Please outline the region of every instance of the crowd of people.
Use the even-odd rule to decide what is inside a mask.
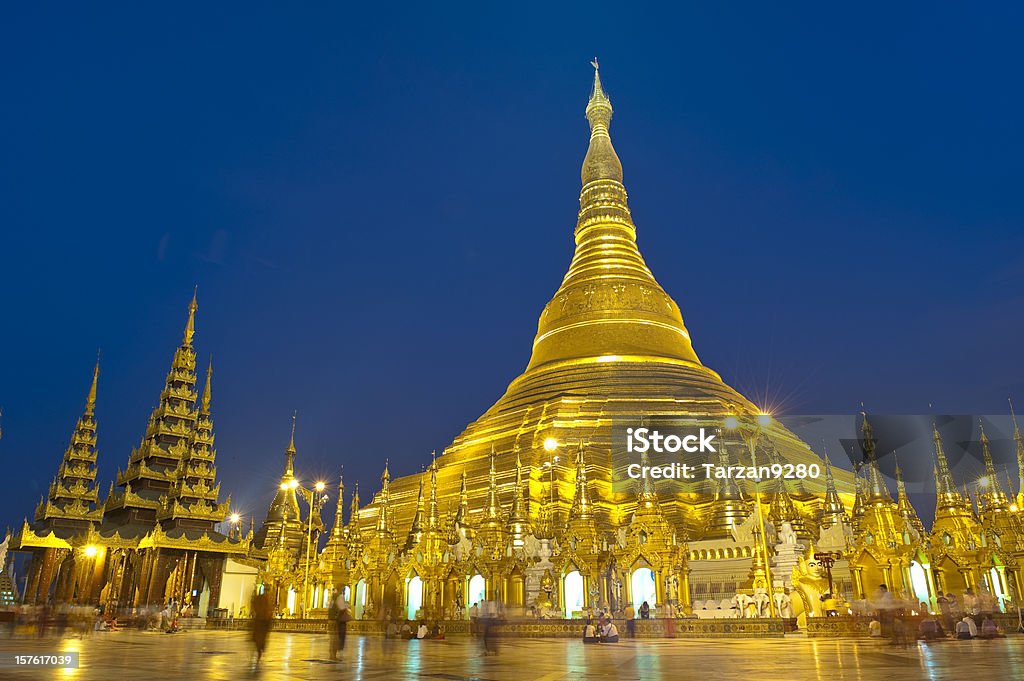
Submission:
[[[888,639],[896,645],[907,645],[912,640],[935,641],[950,639],[964,640],[1001,638],[1005,636],[992,615],[998,611],[998,602],[977,594],[970,588],[966,589],[962,599],[958,599],[953,593],[940,594],[937,599],[938,613],[931,612],[927,603],[911,604],[897,598],[882,583],[868,602],[871,612],[871,619],[868,625],[868,632],[871,637]],[[911,617],[918,621],[915,629]]]
[[[9,637],[37,637],[74,635],[84,636],[92,632],[118,631],[125,628],[172,633],[178,631],[180,617],[191,616],[191,611],[179,608],[173,600],[161,607],[123,609],[96,605],[47,604],[43,605],[20,605],[0,609],[0,634]]]

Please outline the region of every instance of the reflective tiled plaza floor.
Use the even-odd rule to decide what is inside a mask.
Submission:
[[[258,672],[252,671],[250,644],[244,633],[192,631],[172,635],[128,631],[97,634],[85,639],[0,639],[0,679],[59,679],[129,681],[168,679],[183,681],[254,679],[269,681],[321,679],[492,681],[638,680],[673,679],[821,680],[983,679],[987,681],[1024,678],[1024,635],[995,641],[949,641],[898,649],[873,641],[814,640],[798,637],[774,640],[673,640],[625,641],[617,645],[584,646],[577,640],[502,639],[498,654],[484,657],[476,641],[460,637],[444,641],[407,642],[351,637],[342,662],[334,663],[328,659],[328,643],[325,635],[272,633],[265,661]],[[70,650],[81,651],[81,669],[29,671],[8,666],[11,652],[49,653]]]

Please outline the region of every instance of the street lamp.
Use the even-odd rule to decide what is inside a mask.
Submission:
[[[736,431],[748,448],[752,467],[757,471],[756,450],[758,440],[762,434],[763,429],[771,424],[771,415],[764,413],[760,413],[750,423],[733,416],[726,417],[724,424],[727,430]],[[754,477],[755,504],[760,535],[760,549],[764,558],[765,578],[769,600],[769,610],[772,617],[776,617],[776,610],[766,535],[766,525],[761,504],[760,489],[760,475]]]
[[[307,520],[306,555],[302,594],[301,615],[304,620],[307,612],[309,572],[312,548],[312,522],[314,515],[318,515],[320,509],[328,500],[328,495],[322,494],[326,486],[324,482],[316,481],[313,491],[300,486],[299,481],[294,478],[286,485],[282,483],[282,489],[288,488],[300,490],[309,507],[309,514]]]

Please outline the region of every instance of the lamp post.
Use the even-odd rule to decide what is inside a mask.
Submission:
[[[748,448],[752,466],[756,472],[757,467],[756,454],[757,443],[762,433],[763,429],[771,424],[771,416],[763,413],[757,415],[752,422],[742,421],[734,416],[730,416],[725,419],[726,429],[736,431]],[[766,534],[766,525],[761,504],[760,489],[760,476],[754,476],[755,505],[760,537],[760,549],[764,558],[764,564],[765,578],[769,600],[769,611],[772,617],[776,616],[774,589],[772,581]]]
[[[307,520],[306,555],[302,593],[301,610],[301,617],[305,620],[308,608],[308,589],[312,544],[312,521],[314,516],[328,499],[328,495],[324,494],[325,484],[322,480],[315,483],[314,490],[310,490],[300,485],[294,478],[289,484],[301,492],[309,507],[309,514]]]

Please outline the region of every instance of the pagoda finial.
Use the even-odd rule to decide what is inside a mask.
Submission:
[[[293,414],[290,440],[286,450],[286,457],[285,476],[287,477],[294,476],[294,459],[296,454],[295,439],[295,435],[297,416],[297,409]]]
[[[209,415],[211,407],[212,391],[211,387],[212,383],[212,354],[210,357],[206,374],[206,379],[201,404],[201,412],[205,415]]]
[[[570,512],[570,519],[577,520],[585,520],[590,518],[592,514],[591,504],[589,496],[586,473],[585,454],[585,447],[584,440],[579,439],[576,461],[576,472],[575,491],[573,503]]]
[[[198,286],[196,285],[194,289],[194,294],[189,306],[189,314],[184,333],[183,344],[188,347],[191,347],[195,331],[195,313],[198,307],[197,302],[197,292]]]
[[[622,167],[610,140],[609,127],[613,112],[611,101],[603,89],[596,58],[591,63],[594,68],[593,89],[585,111],[591,130],[590,145],[581,172],[581,179],[584,186],[597,180],[609,180],[621,183],[623,179]]]
[[[1001,510],[1007,505],[1009,501],[999,481],[990,448],[990,441],[984,430],[984,423],[979,419],[980,439],[987,483],[981,496],[987,510],[993,509]]]
[[[1024,509],[1024,438],[1018,425],[1011,397],[1007,399],[1009,404],[1014,427],[1014,438],[1018,469],[1018,483],[1017,506]]]
[[[891,502],[891,495],[880,473],[873,430],[868,420],[866,412],[861,410],[864,457],[867,463],[867,480],[868,486],[867,493],[869,502]]]
[[[938,508],[964,506],[964,500],[957,488],[949,468],[948,460],[944,451],[942,440],[936,425],[933,421],[933,438],[936,455],[936,488]]]
[[[487,518],[492,519],[497,519],[500,515],[500,506],[498,492],[496,469],[496,450],[492,443],[490,453],[490,462],[489,473]]]
[[[98,352],[91,385],[87,397],[85,412],[86,416],[92,416],[94,413],[97,396],[98,381],[100,366],[100,352]]]
[[[295,443],[295,436],[297,417],[297,409],[293,413],[292,425],[290,439],[289,444],[286,451],[293,454],[296,452]]]

